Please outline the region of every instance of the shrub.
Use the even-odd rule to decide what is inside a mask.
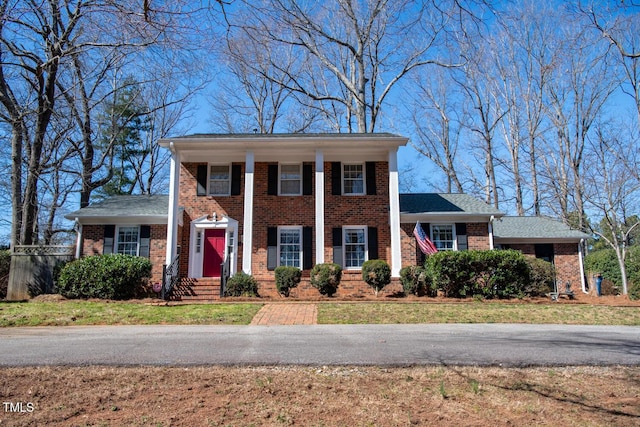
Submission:
[[[585,258],[584,263],[587,274],[592,276],[598,273],[602,275],[603,279],[601,293],[603,295],[618,295],[622,289],[622,278],[618,260],[614,249],[608,248],[589,253]],[[631,283],[640,283],[640,246],[631,246],[626,255],[625,264],[629,289],[630,293]]]
[[[279,293],[284,296],[288,298],[291,288],[297,287],[301,279],[302,272],[299,268],[290,266],[280,266],[275,269],[275,275],[276,287]]]
[[[363,263],[362,270],[362,278],[369,286],[373,288],[376,296],[377,296],[380,290],[390,283],[391,279],[391,269],[387,262],[383,260],[368,260]]]
[[[602,249],[588,254],[584,260],[584,266],[588,275],[592,275],[601,274],[603,278],[612,281],[617,286],[622,286],[622,280],[618,260],[614,249]]]
[[[524,255],[518,251],[509,250],[497,251],[484,251],[473,250],[457,252],[439,252],[429,257],[426,263],[427,273],[432,279],[434,286],[439,289],[448,297],[463,297],[476,295],[491,298],[505,298],[522,297],[525,293],[525,288],[528,284],[530,279],[530,270]]]
[[[65,265],[61,271],[58,280],[58,292],[68,298],[93,298],[122,300],[131,298],[141,291],[151,276],[151,263],[148,258],[117,254],[115,255],[100,255],[87,257],[73,261]]]
[[[628,294],[630,299],[633,300],[640,300],[640,282],[631,282],[629,285]]]
[[[531,272],[529,284],[525,288],[525,294],[531,296],[543,296],[553,291],[554,287],[555,271],[554,265],[550,262],[538,258],[530,257],[526,257],[526,260],[529,265],[530,271]]]
[[[9,250],[1,250],[0,253],[0,299],[5,299],[7,294],[9,277],[11,258]]]
[[[254,297],[258,297],[258,284],[256,280],[253,276],[240,271],[236,273],[228,279],[225,290],[224,295],[232,297],[245,296]]]
[[[310,276],[310,281],[311,285],[318,289],[322,295],[326,295],[330,297],[336,293],[341,277],[342,269],[339,264],[330,263],[316,264],[311,271]]]
[[[424,267],[420,266],[405,266],[400,271],[400,278],[405,294],[413,294],[418,296],[422,295],[435,296],[435,290],[431,285],[430,279]]]
[[[470,251],[453,252],[451,251],[442,251],[429,256],[426,261],[425,268],[435,288],[441,290],[445,297],[465,297],[472,287],[474,282],[475,276],[472,268]]]

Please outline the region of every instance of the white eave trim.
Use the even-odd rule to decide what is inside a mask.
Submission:
[[[476,214],[461,212],[433,213],[404,213],[400,212],[400,223],[414,223],[417,221],[426,222],[445,222],[470,223],[489,223],[492,218],[499,218],[503,216],[503,214]]]
[[[86,225],[102,225],[106,224],[125,225],[133,224],[152,225],[162,224],[166,225],[168,223],[168,219],[167,215],[160,216],[144,215],[130,215],[128,216],[100,216],[76,217],[79,224]]]
[[[543,238],[537,237],[533,237],[529,238],[525,237],[501,237],[494,235],[494,239],[496,244],[534,244],[559,243],[563,243],[578,244],[584,238],[558,237],[547,237]]]

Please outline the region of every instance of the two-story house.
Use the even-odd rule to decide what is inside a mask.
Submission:
[[[164,266],[169,266],[172,275],[182,280],[182,296],[214,297],[221,277],[241,271],[254,275],[260,284],[259,293],[264,296],[276,294],[273,269],[281,265],[297,266],[303,270],[303,282],[295,292],[299,297],[319,295],[308,283],[309,270],[318,263],[333,262],[342,265],[343,276],[338,295],[353,295],[371,292],[361,280],[361,266],[368,259],[384,259],[391,266],[393,278],[398,278],[401,267],[423,263],[424,257],[416,243],[414,232],[417,222],[440,250],[491,249],[509,244],[538,255],[532,248],[547,248],[560,237],[563,253],[554,260],[567,263],[565,279],[581,283],[578,244],[585,234],[565,231],[561,223],[543,233],[539,218],[521,219],[516,228],[526,231],[528,222],[535,225],[531,232],[512,237],[502,221],[504,213],[466,194],[399,194],[397,151],[408,142],[406,137],[386,134],[349,134],[199,135],[162,139],[159,144],[171,151],[169,195],[117,196],[67,215],[78,223],[77,257],[107,252],[150,256],[153,264],[153,281],[161,282]],[[396,280],[390,291],[401,290]]]
[[[166,252],[166,264],[170,264],[180,252],[180,271],[182,276],[196,279],[221,276],[220,265],[228,259],[230,274],[241,271],[251,274],[263,283],[273,281],[273,270],[280,265],[296,266],[307,272],[317,263],[334,262],[343,266],[345,283],[357,278],[363,263],[369,259],[384,259],[390,264],[393,276],[397,277],[402,266],[397,156],[398,147],[407,144],[407,138],[389,134],[308,134],[252,135],[199,135],[160,140],[159,144],[169,149],[172,153]],[[270,293],[263,286],[262,293]]]

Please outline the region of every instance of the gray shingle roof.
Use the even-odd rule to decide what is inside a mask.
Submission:
[[[169,195],[121,195],[119,196],[113,196],[106,199],[65,215],[66,219],[84,218],[88,219],[94,217],[98,218],[119,217],[153,217],[168,216]]]
[[[500,216],[504,214],[497,209],[472,196],[465,194],[443,193],[416,193],[414,194],[400,194],[400,209],[401,213],[409,214],[426,213],[448,213],[491,216],[492,215]]]
[[[589,237],[587,234],[571,228],[562,222],[546,217],[523,217],[507,216],[493,222],[494,235],[496,239],[561,239],[574,240],[578,241]]]

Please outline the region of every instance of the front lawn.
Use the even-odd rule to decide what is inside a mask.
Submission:
[[[424,323],[517,323],[540,324],[575,324],[598,325],[640,325],[640,308],[636,306],[626,307],[599,305],[552,303],[543,304],[484,302],[468,302],[464,303],[440,303],[436,304],[414,303],[400,304],[396,303],[327,303],[318,305],[318,324],[401,324]]]
[[[166,324],[201,324],[248,325],[262,305],[250,303],[226,304],[163,305],[153,305],[125,302],[93,302],[77,301],[9,303],[0,303],[0,327],[15,326],[58,326],[81,325],[143,325]]]

